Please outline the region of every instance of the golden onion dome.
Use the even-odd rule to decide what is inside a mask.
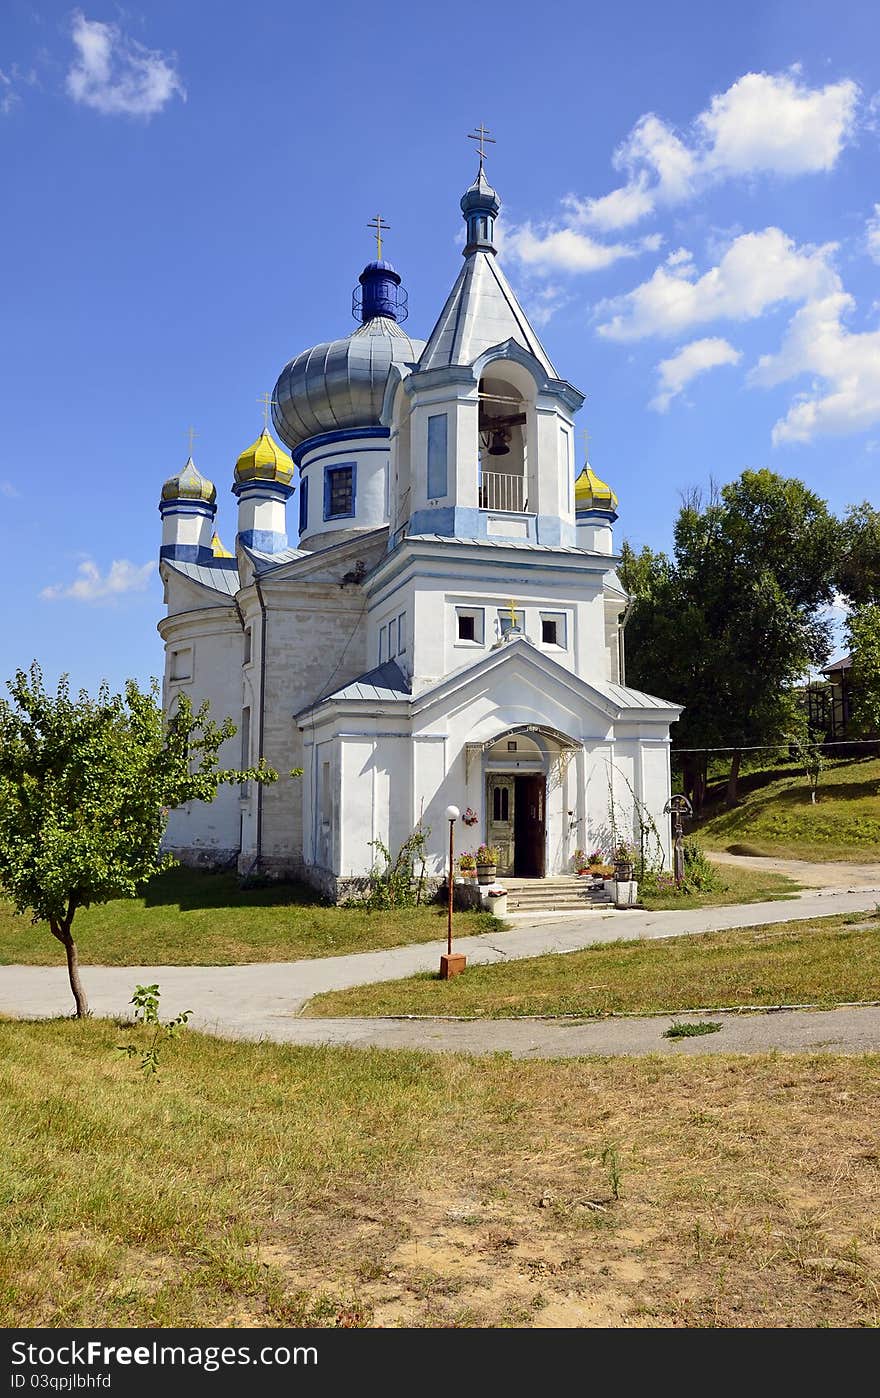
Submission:
[[[615,511],[618,504],[618,498],[612,489],[598,478],[588,462],[575,481],[575,501],[576,511],[593,510]]]
[[[190,456],[182,470],[176,475],[168,479],[162,487],[161,496],[162,501],[185,500],[201,501],[212,505],[216,500],[216,489],[213,483],[201,475]]]
[[[274,481],[288,486],[293,478],[294,468],[292,459],[273,439],[265,427],[259,438],[237,458],[234,476],[237,483],[256,481]]]
[[[212,537],[211,544],[212,555],[216,558],[232,558],[233,554],[226,550],[220,539],[218,534],[215,532]]]

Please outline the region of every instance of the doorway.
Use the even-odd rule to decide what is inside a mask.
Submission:
[[[546,778],[542,775],[523,775],[514,777],[515,798],[514,803],[514,873],[521,877],[543,878],[545,874],[545,814]]]

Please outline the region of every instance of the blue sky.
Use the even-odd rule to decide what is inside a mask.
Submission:
[[[262,426],[257,400],[292,354],[350,329],[350,292],[372,248],[366,222],[379,209],[392,226],[385,248],[409,287],[411,333],[427,335],[460,265],[458,198],[475,173],[467,132],[483,120],[497,138],[487,169],[503,199],[503,262],[561,373],[585,391],[592,465],[621,495],[618,538],[667,547],[681,489],[761,464],[802,478],[838,508],[877,494],[880,453],[880,24],[875,3],[743,0],[733,9],[687,2],[489,7],[354,3],[215,5],[154,0],[140,7],[5,0],[0,17],[0,176],[4,197],[0,355],[0,510],[5,621],[0,639],[0,677],[38,657],[51,678],[66,669],[76,685],[160,674],[157,498],[163,480],[183,464],[192,423],[198,467],[218,484],[220,534],[230,547],[236,528],[230,481],[235,458]]]

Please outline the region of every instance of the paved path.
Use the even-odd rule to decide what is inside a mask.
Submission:
[[[319,1042],[323,1021],[295,1019],[306,1000],[321,992],[407,976],[437,969],[442,944],[434,942],[383,951],[285,963],[266,963],[221,967],[84,967],[83,977],[93,1013],[102,1016],[129,1016],[129,1001],[135,984],[159,983],[164,1009],[169,1015],[192,1008],[192,1026],[233,1038]],[[504,932],[460,939],[455,946],[475,965],[557,952],[562,953],[621,939],[655,939],[873,909],[880,899],[880,888],[874,890],[806,892],[791,900],[682,911],[655,912],[610,910],[584,913],[574,918],[548,914]],[[0,967],[0,1013],[30,1017],[70,1013],[71,997],[64,967]],[[327,1041],[339,1041],[337,1023],[331,1020]],[[414,1043],[424,1043],[424,1030],[411,1028]],[[488,1046],[497,1029],[491,1021],[485,1028]],[[369,1042],[387,1042],[381,1035]],[[382,1034],[404,1031],[383,1029]]]
[[[707,850],[707,855],[714,862],[758,871],[785,874],[805,887],[829,889],[833,888],[854,889],[865,887],[876,888],[880,885],[880,863],[854,863],[839,861],[810,861],[799,859],[734,855],[725,851]]]

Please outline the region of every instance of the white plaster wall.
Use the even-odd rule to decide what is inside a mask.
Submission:
[[[185,545],[194,546],[210,550],[216,512],[216,507],[206,511],[175,510],[166,508],[162,514],[162,546]]]
[[[308,524],[299,539],[299,547],[307,549],[320,548],[354,530],[376,529],[390,522],[389,478],[390,449],[387,439],[371,437],[317,446],[303,456],[300,468],[300,481],[308,479]],[[350,464],[356,464],[355,514],[353,518],[324,520],[324,480],[326,468]],[[295,518],[291,516],[291,534],[297,534],[299,518],[299,491],[291,508],[295,511]]]
[[[219,723],[228,716],[240,725],[242,633],[234,607],[210,606],[200,610],[179,611],[159,624],[165,647],[166,660],[163,687],[163,705],[169,712],[179,694],[187,694],[195,709],[207,698],[212,720]],[[239,787],[223,785],[212,803],[192,802],[170,813],[163,845],[183,859],[229,860],[238,849],[240,840]],[[178,680],[171,679],[171,655],[176,649],[192,646],[192,679]],[[237,768],[240,764],[240,734],[222,744],[218,758],[220,766]],[[186,587],[187,597],[174,597],[175,585],[173,572],[168,584],[172,605],[191,598],[196,589]]]

